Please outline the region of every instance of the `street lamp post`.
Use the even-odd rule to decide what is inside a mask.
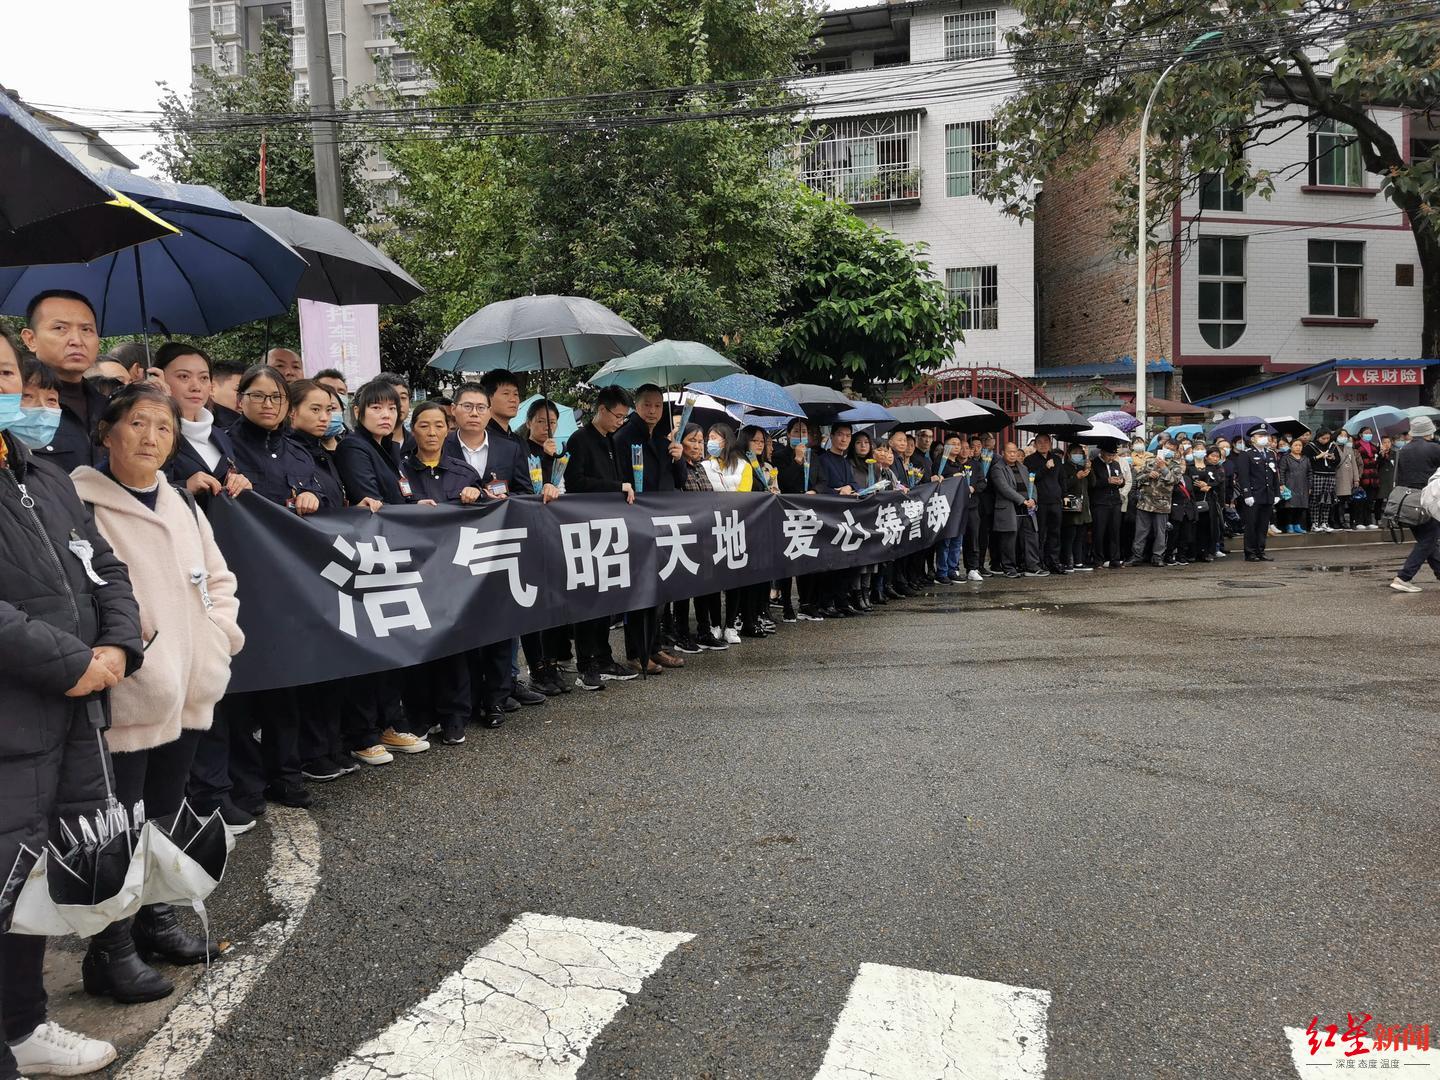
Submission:
[[[1136,394],[1135,413],[1138,424],[1137,431],[1144,433],[1147,421],[1146,408],[1147,389],[1146,356],[1146,323],[1148,307],[1147,266],[1148,225],[1147,214],[1147,160],[1148,126],[1151,112],[1160,88],[1166,77],[1198,47],[1210,40],[1221,36],[1221,32],[1217,30],[1201,34],[1184,47],[1179,57],[1163,70],[1152,89],[1142,114],[1139,135],[1139,161],[1138,194],[1136,326]]]

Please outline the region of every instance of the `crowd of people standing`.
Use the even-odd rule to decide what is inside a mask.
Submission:
[[[1242,535],[1245,559],[1266,560],[1266,538],[1281,530],[1375,528],[1373,509],[1388,485],[1424,483],[1440,464],[1433,425],[1416,420],[1411,443],[1325,432],[1271,445],[1268,430],[1252,431],[1244,444],[1165,438],[1151,454],[1143,444],[1058,447],[1044,434],[1025,447],[994,435],[868,430],[795,418],[781,432],[723,422],[678,426],[657,386],[599,388],[590,418],[560,447],[556,403],[540,398],[520,417],[523,385],[510,371],[494,370],[444,396],[414,402],[405,379],[386,373],[352,390],[337,369],[306,376],[298,354],[279,348],[253,367],[216,358],[187,341],[100,358],[96,316],[84,296],[53,291],[32,302],[22,340],[0,335],[0,688],[18,721],[0,731],[0,869],[12,865],[22,845],[39,851],[57,820],[103,801],[105,780],[85,703],[104,700],[115,793],[123,805],[163,819],[187,802],[200,814],[218,813],[236,836],[251,829],[270,803],[309,807],[313,786],[466,740],[473,727],[499,728],[511,714],[549,699],[682,670],[696,656],[774,635],[782,623],[859,618],[925,588],[1018,577],[1211,562]],[[759,584],[536,632],[412,667],[301,687],[229,693],[229,661],[244,647],[235,582],[206,520],[210,503],[251,493],[301,516],[348,507],[378,513],[388,506],[470,505],[522,496],[549,502],[567,495],[722,492],[855,495],[959,477],[969,493],[959,534],[924,551],[876,564]],[[0,935],[0,1076],[82,1074],[108,1065],[115,1049],[48,1021],[43,983],[44,937]],[[162,966],[218,960],[220,951],[166,905],[149,905],[90,939],[82,968],[85,990],[129,1005],[174,992]],[[1440,578],[1433,522],[1400,576],[1407,584],[1427,559]],[[611,651],[617,628],[625,656]]]

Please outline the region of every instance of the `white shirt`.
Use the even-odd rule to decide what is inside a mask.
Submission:
[[[489,443],[487,435],[481,445],[475,449],[470,448],[465,442],[463,438],[457,434],[457,440],[465,460],[482,478],[486,476],[486,470],[488,463]]]
[[[211,441],[213,425],[213,415],[207,410],[202,409],[199,420],[192,421],[182,418],[181,423],[183,436],[202,459],[209,471],[213,472],[221,459],[221,451]]]

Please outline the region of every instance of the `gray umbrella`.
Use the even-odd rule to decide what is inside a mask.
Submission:
[[[650,343],[631,324],[604,306],[587,298],[553,295],[532,295],[486,305],[451,331],[429,363],[434,367],[451,372],[502,369],[518,372],[558,370],[599,364],[637,351]]]
[[[376,247],[341,225],[326,218],[303,214],[286,207],[263,206],[238,202],[234,205],[253,221],[268,228],[295,249],[309,264],[296,290],[296,297],[338,305],[379,304],[407,304],[425,291],[414,279]]]

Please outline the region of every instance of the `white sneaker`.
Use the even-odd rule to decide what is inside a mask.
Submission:
[[[726,628],[724,632],[724,639],[727,644],[741,644],[741,638],[738,632],[732,628]]]
[[[1380,527],[1374,524],[1367,525],[1365,528],[1372,531],[1377,531]]]
[[[1389,583],[1389,587],[1393,590],[1405,593],[1419,593],[1423,591],[1422,589],[1405,580],[1401,579],[1398,576]]]
[[[105,1067],[116,1059],[116,1050],[110,1043],[92,1039],[64,1028],[53,1021],[40,1024],[25,1040],[9,1046],[19,1068],[33,1075],[77,1076],[95,1072]]]
[[[1271,525],[1268,530],[1268,534],[1272,536],[1278,536],[1282,534],[1279,528],[1273,525]]]
[[[971,582],[983,582],[984,578],[978,569],[968,571],[967,580]]]

